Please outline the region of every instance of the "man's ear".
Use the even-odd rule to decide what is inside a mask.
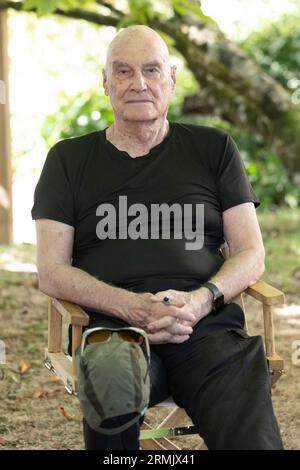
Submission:
[[[108,96],[107,85],[107,75],[105,69],[102,69],[102,82],[105,94],[106,95]]]
[[[172,65],[171,67],[171,71],[172,87],[172,92],[174,92],[176,87],[176,75],[177,67],[176,65]]]

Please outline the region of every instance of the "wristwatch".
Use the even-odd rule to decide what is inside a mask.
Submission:
[[[210,282],[206,282],[202,284],[201,283],[201,287],[205,287],[211,291],[213,295],[213,298],[212,311],[215,312],[219,311],[224,305],[224,294],[220,291],[216,285]]]

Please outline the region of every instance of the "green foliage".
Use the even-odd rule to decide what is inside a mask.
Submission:
[[[57,7],[58,0],[26,0],[23,5],[23,9],[26,11],[27,10],[31,10],[32,8],[36,8],[37,14],[38,16],[42,16],[53,12]]]
[[[157,16],[152,6],[152,2],[148,0],[127,0],[128,4],[128,11],[127,15],[120,20],[118,24],[118,29],[136,24],[147,24],[151,18],[152,19]]]
[[[197,0],[171,0],[171,4],[175,12],[181,16],[187,15],[191,15],[202,22],[210,24],[216,28],[217,24],[212,18],[208,16],[203,13],[200,7],[200,2]]]
[[[175,13],[179,16],[189,15],[201,21],[217,27],[217,23],[210,17],[204,14],[201,9],[200,1],[196,0],[164,0],[163,2],[160,0],[127,0],[127,4],[126,13],[119,23],[118,28],[125,27],[134,24],[147,24],[152,19],[156,17],[167,20],[171,18]],[[95,11],[99,11],[100,5],[108,7],[110,5],[118,7],[118,3],[112,0],[108,1],[86,0],[24,0],[23,5],[23,10],[29,10],[36,9],[38,17],[52,13],[58,8],[67,11],[73,9],[90,10],[91,8]]]
[[[298,104],[300,100],[300,22],[300,8],[297,15],[284,15],[278,22],[269,24],[259,31],[253,33],[244,41],[239,45],[250,54],[262,67],[266,72],[281,83],[284,87],[294,91],[295,99],[298,95]]]
[[[25,11],[33,9],[36,9],[37,14],[39,17],[45,15],[53,13],[57,8],[59,8],[66,11],[72,9],[80,8],[82,9],[91,5],[95,5],[97,0],[25,0],[23,3],[23,8]]]
[[[230,130],[240,149],[242,157],[244,161],[250,181],[254,188],[256,193],[261,201],[261,207],[264,208],[272,209],[278,206],[285,205],[291,207],[297,207],[300,201],[300,193],[299,188],[294,185],[290,180],[286,170],[278,156],[275,154],[262,143],[253,138],[251,135],[241,130],[234,128]]]
[[[292,93],[292,103],[300,104],[300,8],[297,15],[284,15],[278,22],[269,24],[259,31],[250,34],[246,40],[240,43],[241,47],[248,52],[263,69]],[[277,156],[260,144],[250,145],[249,139],[242,138],[242,143],[252,180],[258,187],[265,201],[275,205],[286,204],[292,207],[300,204],[300,192],[299,187],[294,186],[290,181],[283,166]],[[285,120],[282,124],[283,134],[292,139],[300,129],[300,119],[295,112],[285,116]]]
[[[48,116],[41,129],[42,135],[46,142],[49,148],[55,144],[58,140],[81,135],[108,127],[113,121],[113,114],[107,97],[96,92],[85,92],[74,97],[70,97],[66,95],[62,95],[60,99],[61,105],[57,112],[53,115]]]

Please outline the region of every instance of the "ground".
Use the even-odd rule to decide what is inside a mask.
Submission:
[[[47,298],[38,290],[36,274],[25,271],[35,263],[35,246],[23,244],[10,247],[0,245],[0,339],[6,343],[6,364],[1,364],[0,354],[0,449],[82,449],[83,445],[80,421],[81,417],[78,399],[68,395],[57,378],[49,373],[43,365],[44,348],[47,341]],[[277,351],[285,360],[285,372],[273,392],[273,401],[286,449],[300,449],[300,363],[300,356],[294,348],[298,339],[300,349],[300,237],[299,233],[300,211],[283,210],[259,216],[266,248],[266,269],[263,279],[285,292],[286,298],[286,309],[276,311],[275,319]],[[256,301],[247,299],[246,305],[247,317],[251,334],[262,333],[262,313],[259,305]],[[149,415],[150,420],[154,425],[160,421],[164,412],[160,410],[150,410]],[[182,447],[191,449],[195,447],[197,441],[192,437],[180,438]],[[292,362],[293,351],[295,356]]]

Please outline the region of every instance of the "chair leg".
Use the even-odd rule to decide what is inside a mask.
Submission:
[[[48,340],[48,351],[52,353],[56,353],[61,352],[62,338],[62,318],[60,314],[54,306],[50,298],[48,301],[48,329],[49,333]]]
[[[265,341],[266,353],[267,357],[276,355],[275,347],[274,330],[273,315],[272,306],[270,305],[263,304],[264,324]]]

